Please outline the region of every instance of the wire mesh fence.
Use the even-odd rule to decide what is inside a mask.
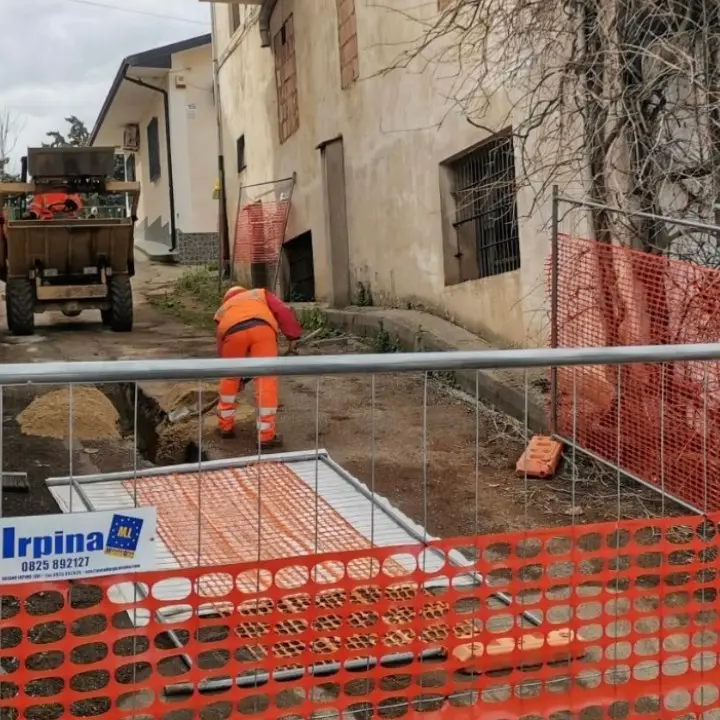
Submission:
[[[240,186],[231,254],[232,278],[250,287],[261,287],[272,290],[276,289],[279,279],[282,246],[284,241],[295,181],[294,177],[258,184]]]
[[[38,364],[0,367],[2,416],[13,418],[48,383],[60,384],[66,416],[51,440],[21,434],[13,421],[0,423],[1,470],[28,471],[35,494],[47,491],[58,511],[76,513],[156,508],[156,571],[39,583],[3,581],[0,645],[4,705],[14,717],[113,715],[214,718],[252,715],[270,718],[471,717],[547,717],[562,711],[614,718],[671,717],[720,710],[715,572],[720,516],[694,516],[655,489],[644,488],[625,476],[618,461],[612,470],[582,454],[582,378],[599,366],[621,379],[614,433],[623,436],[622,380],[638,368],[656,366],[661,377],[677,364],[711,365],[720,359],[720,344],[630,348],[326,356],[235,361],[213,360]],[[233,374],[281,377],[280,430],[293,424],[293,446],[271,455],[258,448],[253,413],[237,425],[246,456],[225,456],[215,441],[212,417],[206,418],[208,379]],[[553,478],[536,479],[514,468],[530,437],[531,367],[560,367],[569,379],[568,441],[563,464]],[[197,383],[193,401],[197,414],[185,420],[190,454],[181,449],[174,466],[149,463],[147,383],[182,380]],[[466,395],[445,382],[454,369],[513,371],[525,399],[525,417],[508,418],[482,402],[479,377],[474,394]],[[91,385],[123,408],[125,439],[87,440],[88,399],[81,391]],[[709,499],[717,482],[706,445],[700,480]],[[668,487],[677,472],[664,442],[658,456]],[[28,513],[28,498],[12,505],[6,492],[3,516]],[[66,448],[63,459],[34,453],[41,443]],[[658,413],[673,412],[664,395]],[[716,420],[709,414],[703,421],[709,432]]]
[[[665,239],[665,253],[656,248],[638,248],[632,234],[634,217],[598,205],[611,231],[611,242],[597,242],[577,233],[580,228],[587,227],[588,204],[561,199],[558,204],[558,222],[548,274],[553,312],[553,343],[558,347],[598,347],[640,345],[663,345],[714,342],[720,334],[720,270],[683,259],[692,241],[707,249],[709,228],[704,225],[643,215],[638,222],[651,222]],[[716,363],[677,362],[666,365],[640,365],[618,369],[605,366],[588,367],[580,374],[562,369],[554,370],[553,413],[555,431],[567,440],[573,431],[574,418],[580,418],[574,432],[580,447],[613,466],[700,511],[720,509],[720,489],[705,481],[720,471],[718,437],[720,366]],[[631,246],[616,244],[622,239]]]

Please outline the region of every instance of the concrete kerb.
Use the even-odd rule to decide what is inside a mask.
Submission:
[[[134,249],[139,252],[152,262],[164,264],[177,264],[177,253],[171,250],[169,246],[159,242],[139,239],[135,239],[134,244]]]
[[[371,338],[382,331],[386,332],[398,347],[405,351],[450,351],[460,349],[429,328],[409,322],[395,316],[392,309],[385,313],[378,309],[370,311],[363,309],[336,309],[317,306],[327,319],[329,326],[360,337]],[[524,423],[527,408],[529,428],[536,433],[548,430],[545,408],[533,396],[526,399],[524,390],[514,387],[496,371],[480,370],[461,370],[453,373],[457,385],[464,392],[474,397],[476,392],[476,371],[479,396],[481,400]],[[433,325],[438,324],[438,319],[433,317]]]

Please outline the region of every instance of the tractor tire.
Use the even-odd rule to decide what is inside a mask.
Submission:
[[[17,336],[32,336],[35,331],[34,315],[35,305],[35,290],[32,280],[23,278],[12,278],[7,281],[5,291],[7,324],[10,331]]]
[[[132,330],[133,324],[133,298],[131,281],[129,275],[112,275],[108,280],[108,294],[111,308],[107,311],[109,320],[108,324],[111,329],[116,332],[128,332]]]

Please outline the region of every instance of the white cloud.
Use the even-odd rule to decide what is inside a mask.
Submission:
[[[3,0],[3,24],[4,28],[16,28],[18,32],[4,32],[0,50],[0,67],[11,68],[10,72],[0,73],[0,111],[9,110],[21,116],[24,127],[16,146],[15,154],[19,157],[28,146],[37,146],[46,139],[45,133],[53,129],[66,130],[64,118],[74,113],[91,129],[123,57],[209,32],[209,4],[198,0],[27,0],[23,2]]]

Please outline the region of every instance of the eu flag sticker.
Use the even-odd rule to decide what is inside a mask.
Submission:
[[[143,519],[118,514],[114,514],[112,519],[105,546],[105,553],[109,555],[130,559],[134,558],[137,548],[143,524]]]

